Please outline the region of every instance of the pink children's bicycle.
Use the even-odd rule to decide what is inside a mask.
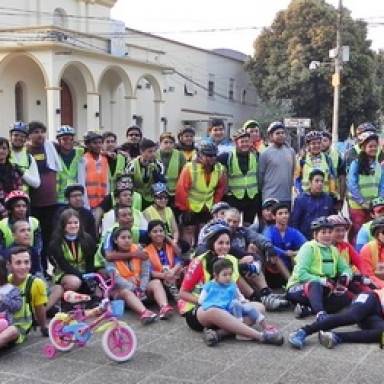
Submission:
[[[44,355],[48,358],[53,358],[57,351],[68,352],[76,345],[83,348],[91,338],[94,333],[104,332],[101,340],[103,350],[109,358],[117,362],[123,362],[129,360],[133,355],[137,347],[137,340],[134,331],[124,322],[117,319],[124,314],[124,300],[109,300],[110,292],[115,283],[115,271],[110,271],[111,278],[106,281],[99,273],[90,273],[82,276],[86,279],[95,279],[103,293],[103,299],[99,307],[89,310],[84,310],[84,302],[90,300],[89,296],[76,293],[77,292],[66,292],[63,299],[71,303],[76,304],[73,310],[68,313],[61,312],[56,314],[49,324],[49,336],[51,344],[45,346],[43,350]]]

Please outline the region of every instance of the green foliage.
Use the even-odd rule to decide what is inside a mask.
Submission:
[[[328,56],[329,50],[335,47],[336,38],[337,10],[323,0],[292,0],[288,8],[278,13],[270,27],[264,29],[254,43],[255,53],[246,66],[263,101],[290,99],[294,116],[311,118],[315,127],[324,124],[330,128],[332,120],[333,92],[331,78],[334,68]],[[384,100],[384,93],[376,81],[376,75],[379,71],[384,85],[384,69],[377,69],[384,61],[384,56],[382,52],[380,61],[376,60],[375,54],[370,48],[371,43],[367,38],[367,27],[363,21],[352,19],[348,10],[343,9],[342,44],[350,46],[350,61],[343,64],[339,132],[340,137],[345,138],[352,123],[357,124],[363,121],[376,121],[380,105]],[[330,63],[315,70],[309,70],[310,61],[318,61],[322,63]]]

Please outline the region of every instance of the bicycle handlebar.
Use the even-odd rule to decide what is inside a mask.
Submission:
[[[111,275],[111,280],[109,286],[106,282],[102,275],[98,273],[87,273],[82,275],[83,279],[87,280],[96,279],[104,291],[109,292],[112,288],[114,286],[115,280],[114,281],[115,269],[113,268],[107,268],[107,270]]]

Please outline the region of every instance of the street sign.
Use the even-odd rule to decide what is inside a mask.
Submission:
[[[297,127],[304,128],[310,128],[311,126],[311,119],[307,118],[285,118],[284,121],[284,125],[289,128],[299,128]]]

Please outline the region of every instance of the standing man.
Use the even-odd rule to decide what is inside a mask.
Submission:
[[[40,187],[40,177],[38,168],[35,160],[32,155],[28,153],[25,144],[27,139],[28,133],[28,125],[23,122],[15,122],[9,131],[10,135],[11,152],[10,159],[11,163],[16,166],[21,170],[22,174],[22,179],[24,184],[23,188],[25,192],[28,192],[29,187],[36,188]]]
[[[277,199],[279,202],[284,203],[291,208],[293,179],[296,162],[295,153],[293,149],[286,144],[286,132],[284,124],[278,121],[270,124],[267,131],[271,145],[269,145],[265,151],[261,153],[259,160],[259,183],[263,201],[270,198]]]
[[[250,151],[251,147],[250,134],[243,128],[234,133],[233,138],[236,147],[230,152],[219,155],[218,160],[222,165],[226,167],[228,180],[228,188],[226,196],[226,200],[230,206],[238,209],[243,215],[244,222],[249,224],[253,223],[256,214],[260,214],[260,202],[258,184],[258,155]]]
[[[57,174],[57,199],[59,204],[65,204],[65,191],[67,186],[78,183],[79,179],[79,170],[83,165],[83,161],[84,148],[74,148],[75,129],[70,126],[64,125],[57,130],[56,138],[57,142],[56,149],[60,159],[61,165],[61,170]]]
[[[193,234],[190,234],[190,238],[185,240],[192,246],[197,236],[199,228],[210,220],[210,210],[214,204],[222,200],[227,186],[227,179],[224,168],[221,163],[216,161],[217,155],[217,147],[213,142],[205,141],[200,144],[196,160],[186,164],[181,173],[176,186],[176,190],[175,203],[176,207],[182,211],[182,222],[183,226],[193,226]]]
[[[164,167],[160,160],[156,160],[156,154],[157,144],[151,140],[144,137],[140,143],[140,156],[131,161],[128,165],[127,169],[127,173],[132,177],[134,190],[140,193],[142,197],[142,210],[153,204],[152,184],[159,182],[166,182],[164,175]]]
[[[177,149],[182,152],[184,156],[186,161],[190,161],[194,159],[196,156],[195,135],[195,131],[193,127],[189,126],[184,126],[184,127],[180,129],[177,136],[179,141],[176,147],[176,149]]]
[[[135,125],[130,127],[126,130],[126,134],[127,142],[120,146],[118,150],[121,153],[127,158],[127,161],[130,161],[134,159],[140,155],[140,149],[139,145],[141,140],[142,140],[142,133],[141,128]]]
[[[251,150],[260,154],[262,152],[266,149],[266,146],[260,132],[260,127],[259,123],[255,120],[247,120],[243,125],[243,127],[250,136],[251,146]]]
[[[101,154],[103,142],[102,141],[102,135],[98,132],[92,131],[88,131],[84,137],[84,142],[86,146],[86,152],[84,155],[84,163],[83,168],[79,176],[79,183],[85,186],[85,198],[86,206],[89,206],[93,210],[100,205],[104,198],[109,193],[110,179],[110,172],[107,158]]]
[[[218,155],[225,152],[229,152],[233,149],[233,145],[230,139],[226,135],[224,121],[220,119],[213,119],[208,129],[208,140],[212,143],[216,145],[218,149]]]
[[[115,133],[109,131],[104,133],[103,134],[103,149],[102,153],[107,157],[110,173],[110,183],[111,181],[110,190],[114,191],[116,184],[116,180],[125,173],[126,163],[127,162],[126,157],[122,154],[117,152],[117,137]]]
[[[46,126],[40,122],[35,121],[29,123],[29,136],[30,144],[28,149],[30,154],[33,156],[37,164],[41,181],[40,187],[36,189],[30,188],[31,214],[39,220],[42,233],[43,246],[41,256],[43,270],[47,277],[47,272],[48,248],[51,237],[52,229],[52,219],[55,213],[57,206],[57,174],[62,170],[61,166],[61,162],[56,150],[54,144],[46,139]]]

